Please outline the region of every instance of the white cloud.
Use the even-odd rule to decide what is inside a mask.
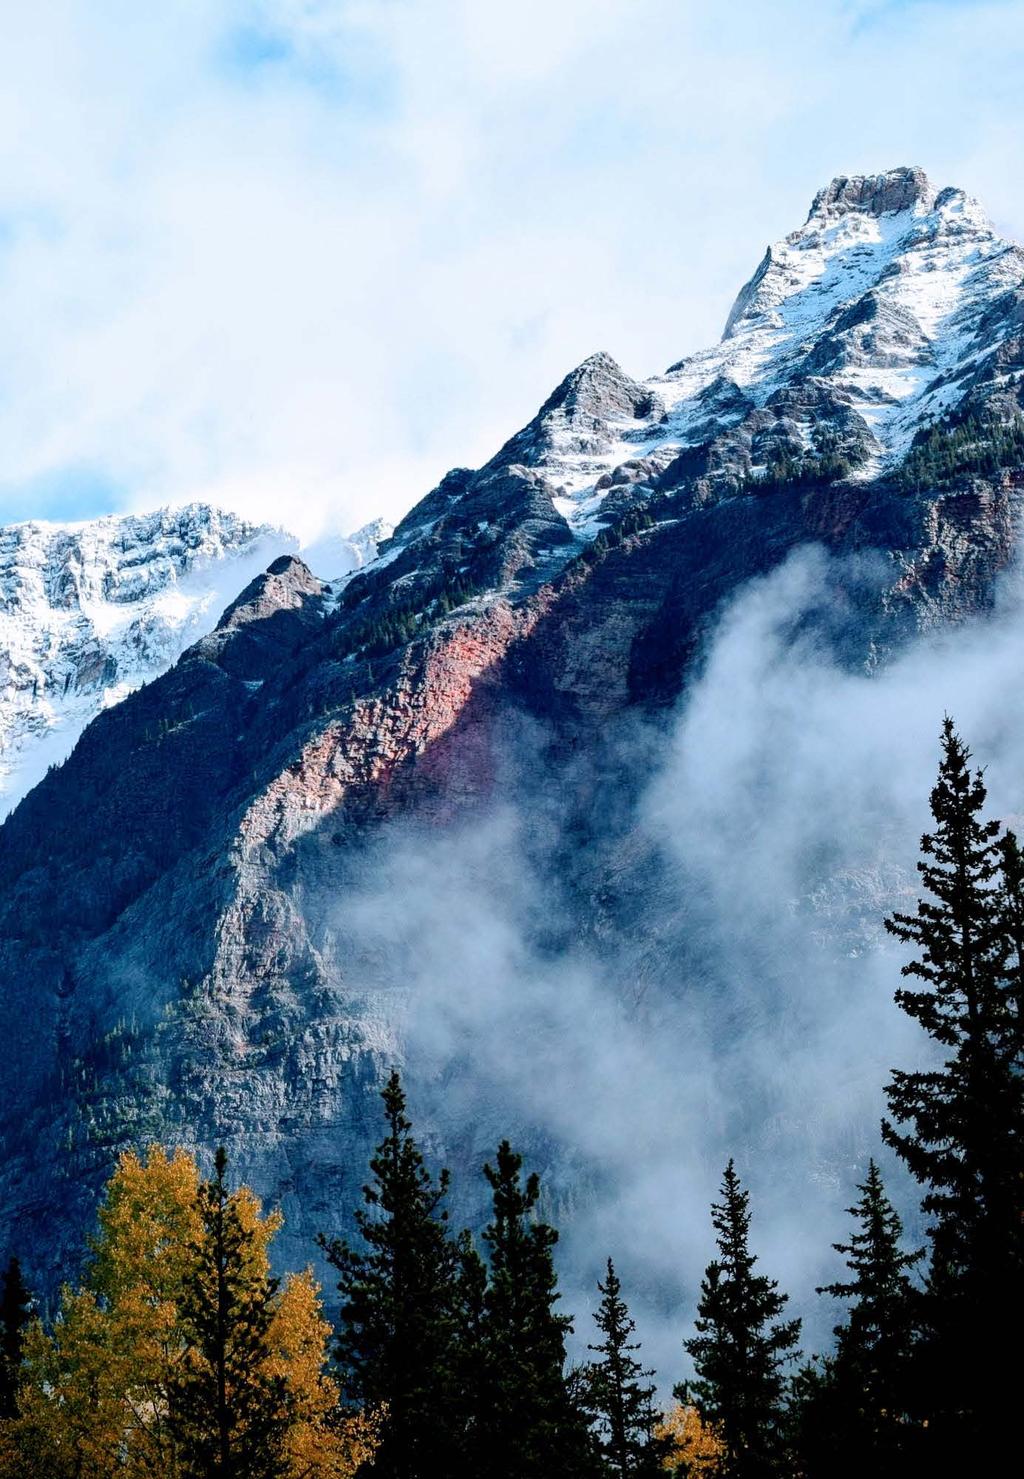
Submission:
[[[914,162],[979,192],[1007,229],[1024,229],[1016,169],[1024,116],[1018,85],[1024,25],[1016,5],[753,4],[713,7],[673,0],[533,0],[513,7],[446,0],[173,1],[155,10],[115,0],[51,0],[7,15],[0,71],[0,299],[6,333],[0,363],[0,509],[31,506],[33,487],[45,483],[48,512],[73,511],[82,471],[112,487],[108,500],[138,504],[212,494],[247,510],[316,527],[327,513],[346,527],[408,506],[452,463],[482,461],[578,359],[601,346],[646,374],[716,336],[734,291],[771,238],[797,225],[815,188],[836,171]]]
[[[928,1039],[893,1002],[908,951],[885,934],[882,919],[895,909],[913,909],[920,885],[914,868],[939,756],[939,729],[948,707],[988,772],[989,814],[1020,828],[1024,766],[1024,693],[1018,680],[1024,636],[1024,589],[1018,575],[1001,583],[995,613],[913,641],[872,674],[837,662],[823,632],[836,633],[837,589],[866,589],[872,570],[808,546],[737,592],[711,634],[703,664],[671,723],[606,735],[603,784],[540,764],[547,736],[529,724],[507,730],[499,803],[451,828],[396,822],[366,850],[325,902],[330,958],[377,1033],[404,1043],[413,1110],[434,1152],[457,1162],[457,1218],[480,1186],[470,1173],[506,1133],[544,1169],[552,1214],[565,1234],[560,1254],[569,1308],[581,1313],[609,1252],[626,1278],[647,1353],[666,1382],[682,1373],[681,1343],[713,1242],[707,1210],[728,1155],[753,1193],[754,1246],[807,1322],[806,1350],[828,1340],[836,1311],[812,1292],[840,1270],[830,1245],[850,1231],[845,1207],[872,1154],[920,1239],[919,1192],[879,1139],[889,1072],[928,1061]],[[564,870],[565,824],[578,828],[582,809],[587,825],[572,833],[579,868]],[[593,798],[616,794],[611,816]],[[593,932],[580,928],[589,911],[599,914]]]

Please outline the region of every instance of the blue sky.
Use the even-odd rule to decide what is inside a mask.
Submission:
[[[517,0],[165,0],[158,8],[124,0],[46,0],[7,10],[0,82],[0,518],[83,516],[201,496],[307,530],[401,512],[452,464],[479,462],[532,411],[566,370],[596,348],[609,349],[632,373],[649,374],[717,336],[732,298],[770,241],[799,224],[816,189],[834,175],[914,162],[980,196],[1006,232],[1024,237],[1024,6],[1017,0],[775,0]]]

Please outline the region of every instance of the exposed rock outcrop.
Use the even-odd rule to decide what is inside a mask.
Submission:
[[[837,177],[815,196],[808,218],[827,221],[852,211],[877,216],[900,213],[919,206],[926,210],[935,202],[936,194],[923,170],[915,167],[902,167],[874,176]]]

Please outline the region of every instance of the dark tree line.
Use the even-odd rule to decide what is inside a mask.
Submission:
[[[939,777],[930,797],[934,826],[922,839],[919,869],[926,894],[913,914],[893,914],[887,928],[914,951],[896,1001],[922,1027],[939,1052],[933,1067],[891,1073],[883,1137],[921,1184],[931,1251],[905,1249],[902,1226],[872,1159],[852,1207],[849,1240],[835,1245],[847,1272],[819,1291],[844,1306],[832,1352],[793,1371],[801,1322],[785,1318],[786,1295],[760,1271],[750,1245],[750,1202],[730,1161],[712,1215],[718,1250],[701,1283],[695,1333],[685,1344],[696,1374],[675,1391],[714,1437],[714,1452],[678,1469],[748,1479],[791,1474],[815,1476],[972,1472],[1006,1440],[1018,1368],[1005,1354],[1024,1306],[1024,864],[1015,836],[983,816],[986,789],[951,721],[945,721]],[[436,1433],[452,1474],[502,1476],[653,1473],[674,1463],[670,1444],[663,1434],[618,1278],[610,1261],[599,1293],[597,1359],[575,1376],[565,1368],[566,1317],[555,1312],[554,1230],[532,1219],[538,1195],[536,1177],[520,1182],[520,1161],[505,1143],[487,1174],[495,1199],[482,1260],[468,1239],[448,1240],[438,1209],[448,1182],[433,1189],[412,1144],[397,1076],[385,1091],[396,1153],[402,1144],[417,1169],[409,1184],[433,1248],[449,1248],[444,1277],[432,1284],[438,1323],[457,1353],[432,1365],[437,1381],[420,1408],[454,1415],[455,1429]],[[334,1246],[345,1304],[339,1356],[345,1366],[349,1327],[366,1257]],[[413,1476],[421,1471],[388,1455],[399,1442],[397,1419],[390,1419],[372,1473]],[[352,1392],[362,1402],[385,1400],[383,1389],[363,1384]],[[444,1398],[445,1371],[458,1372],[453,1400]],[[363,1222],[364,1237],[380,1239],[382,1223]],[[383,1189],[369,1188],[368,1202],[383,1205]]]
[[[503,1141],[484,1173],[492,1191],[492,1216],[482,1235],[483,1256],[467,1233],[454,1238],[447,1228],[447,1172],[433,1180],[414,1139],[398,1074],[393,1073],[383,1092],[388,1132],[371,1162],[371,1179],[356,1219],[362,1247],[335,1240],[323,1244],[338,1273],[342,1300],[337,1355],[345,1396],[358,1407],[386,1411],[380,1443],[367,1473],[385,1479],[424,1479],[437,1473],[510,1479],[597,1474],[588,1423],[566,1368],[565,1338],[572,1321],[557,1311],[559,1297],[552,1253],[558,1234],[535,1215],[540,1191],[536,1174],[523,1178],[521,1158]]]
[[[676,1422],[663,1420],[614,1263],[607,1261],[587,1362],[573,1368],[565,1351],[573,1320],[561,1310],[554,1258],[558,1233],[539,1216],[540,1184],[506,1140],[484,1168],[492,1214],[478,1241],[448,1224],[449,1173],[431,1173],[414,1136],[399,1075],[393,1072],[382,1093],[386,1132],[371,1161],[353,1242],[321,1240],[342,1296],[329,1386],[313,1371],[302,1386],[288,1365],[298,1347],[264,1252],[271,1228],[225,1184],[226,1157],[179,1207],[193,1238],[177,1288],[174,1327],[182,1353],[162,1391],[175,1476],[359,1474],[369,1479],[620,1479],[664,1473],[755,1479],[999,1472],[997,1455],[1009,1436],[1018,1367],[1012,1355],[1024,1294],[1024,863],[1015,835],[984,816],[986,785],[948,719],[919,869],[925,894],[913,913],[896,913],[885,923],[911,952],[897,1000],[935,1047],[930,1067],[891,1072],[882,1137],[920,1183],[930,1248],[910,1250],[874,1159],[857,1191],[847,1240],[834,1244],[845,1270],[819,1291],[841,1306],[832,1351],[799,1364],[800,1320],[786,1317],[787,1295],[762,1271],[751,1247],[750,1198],[730,1160],[711,1212],[716,1248],[699,1289],[694,1334],[684,1342],[694,1375],[676,1387]],[[0,1286],[0,1470],[5,1426],[18,1424],[30,1300],[15,1259]],[[331,1437],[341,1457],[331,1471],[295,1455],[299,1392],[314,1452]],[[299,1302],[290,1319],[315,1348],[318,1317]],[[358,1446],[340,1442],[345,1423],[366,1421]],[[325,1390],[338,1415],[322,1411]]]
[[[2,1277],[2,1288],[0,1292],[0,1419],[12,1417],[16,1411],[18,1376],[22,1362],[25,1329],[29,1322],[31,1311],[31,1299],[23,1278],[19,1260],[12,1256]]]
[[[1024,455],[1024,416],[1018,410],[1005,419],[990,411],[971,413],[955,412],[918,433],[896,477],[898,485],[910,493],[950,487],[971,477],[993,477],[1004,469],[1019,466]],[[1024,386],[1024,377],[1019,377],[1016,383],[1018,397]]]

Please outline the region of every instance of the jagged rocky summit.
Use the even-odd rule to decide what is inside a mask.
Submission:
[[[729,314],[721,343],[638,385],[606,354],[595,355],[566,379],[527,428],[510,441],[491,466],[526,464],[551,482],[556,506],[576,528],[613,514],[638,496],[669,495],[702,505],[793,476],[866,481],[897,469],[918,432],[954,408],[1014,415],[1024,251],[998,237],[978,204],[956,189],[934,190],[921,170],[905,169],[869,179],[838,179],[816,196],[805,225],[769,249]]]
[[[381,944],[363,941],[343,902],[358,891],[370,854],[397,830],[426,824],[435,835],[485,812],[507,781],[510,732],[529,736],[528,793],[555,906],[543,926],[544,948],[622,953],[624,995],[641,976],[654,1031],[660,1001],[701,984],[696,964],[687,988],[685,923],[666,918],[654,852],[641,833],[636,734],[659,735],[725,600],[809,540],[838,554],[867,551],[822,619],[822,635],[845,663],[876,661],[918,631],[986,611],[1018,540],[1024,467],[1024,257],[960,190],[935,190],[918,169],[837,180],[819,194],[801,228],[771,248],[737,299],[721,343],[639,383],[601,353],[581,364],[482,469],[453,471],[409,513],[366,568],[327,586],[294,555],[277,558],[168,671],[93,719],[67,762],[35,787],[0,829],[0,967],[8,1048],[0,1065],[0,1238],[35,1256],[37,1277],[51,1279],[77,1246],[116,1151],[149,1138],[229,1147],[237,1170],[286,1211],[285,1260],[306,1262],[316,1233],[338,1231],[358,1198],[381,1073],[404,1056],[405,981]],[[470,1165],[494,1147],[445,1119],[445,1095],[466,1067],[451,1062],[429,1131],[437,1148]]]

